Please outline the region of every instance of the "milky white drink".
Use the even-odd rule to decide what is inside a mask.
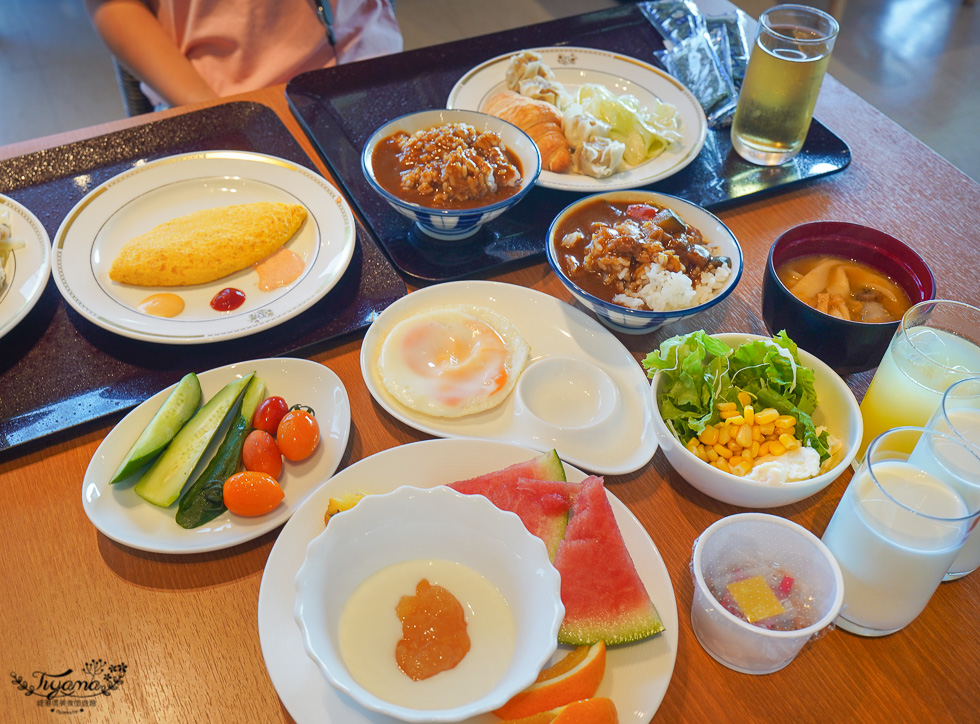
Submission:
[[[941,460],[937,460],[937,452],[930,436],[922,437],[910,457],[909,462],[939,475],[946,473],[945,480],[957,490],[972,507],[977,507],[980,496],[980,461],[974,456],[980,456],[980,409],[947,409],[945,416],[939,413],[930,424],[931,429],[960,438],[973,446],[970,450],[962,446],[944,446],[939,454]],[[980,567],[980,524],[972,532],[963,548],[951,564],[946,580],[958,578]]]
[[[875,483],[865,463],[855,475],[837,508],[822,539],[840,564],[844,581],[844,606],[836,625],[856,633],[875,636],[895,632],[911,622],[925,607],[958,552],[966,531],[966,524],[937,519],[966,517],[970,511],[960,496],[934,477],[905,462],[886,460],[874,463],[875,475],[893,498],[888,497]],[[918,515],[894,500],[916,508],[926,515]]]

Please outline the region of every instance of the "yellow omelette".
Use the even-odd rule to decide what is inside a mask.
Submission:
[[[307,210],[301,205],[270,202],[257,202],[202,210],[164,223],[125,243],[111,265],[109,275],[113,281],[138,286],[185,286],[207,283],[244,269],[279,249],[295,234],[307,216]]]

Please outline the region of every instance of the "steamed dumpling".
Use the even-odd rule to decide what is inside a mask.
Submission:
[[[579,173],[597,178],[603,178],[611,175],[617,171],[622,164],[626,146],[621,142],[603,137],[596,137],[575,148],[573,152],[573,162]]]

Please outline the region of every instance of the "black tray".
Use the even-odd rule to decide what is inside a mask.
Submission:
[[[417,110],[443,107],[454,84],[471,68],[497,55],[530,47],[568,45],[613,51],[663,67],[652,53],[664,47],[662,39],[634,5],[625,6],[300,75],[287,85],[286,95],[302,126],[366,221],[368,227],[401,271],[425,283],[479,275],[516,261],[543,255],[547,226],[560,210],[583,195],[535,187],[522,202],[465,242],[439,243],[413,230],[412,223],[392,210],[367,184],[360,167],[360,153],[372,132],[387,121]],[[675,195],[714,210],[738,200],[771,192],[844,169],[850,161],[850,150],[844,142],[815,119],[800,155],[780,167],[761,167],[746,163],[732,149],[728,129],[709,129],[704,147],[695,161],[675,176],[644,188]]]
[[[188,373],[247,359],[309,353],[327,341],[366,327],[376,314],[406,293],[405,284],[358,220],[356,248],[350,266],[336,287],[309,310],[278,326],[243,339],[179,347],[136,341],[116,335],[92,324],[63,302],[52,279],[34,309],[0,341],[0,452],[134,406]],[[229,149],[260,152],[284,158],[316,171],[309,158],[272,110],[260,104],[235,102],[154,122],[134,128],[0,162],[0,191],[24,205],[37,216],[53,240],[66,213],[91,189],[138,162],[191,151]]]

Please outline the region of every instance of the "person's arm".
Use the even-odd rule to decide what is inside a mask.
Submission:
[[[171,105],[179,105],[213,99],[218,97],[179,50],[148,7],[139,0],[85,0],[86,8],[99,35],[119,62],[151,87]]]

